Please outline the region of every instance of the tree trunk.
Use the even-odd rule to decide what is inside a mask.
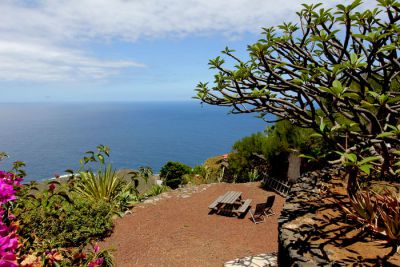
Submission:
[[[358,179],[358,170],[356,167],[352,167],[348,173],[347,188],[347,192],[350,198],[354,198],[353,197],[358,190],[359,188]]]

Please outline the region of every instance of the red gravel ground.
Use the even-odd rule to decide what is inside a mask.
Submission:
[[[274,206],[275,215],[266,218],[265,222],[257,225],[251,221],[249,212],[244,219],[213,214],[209,215],[208,206],[219,196],[230,190],[241,191],[244,199],[251,198],[253,208],[258,203],[264,202],[268,196],[274,193],[259,188],[259,183],[233,184],[220,183],[222,184],[204,185],[198,186],[198,190],[186,198],[182,198],[183,193],[178,191],[168,192],[171,197],[162,199],[155,203],[140,204],[133,209],[131,214],[116,220],[114,232],[110,237],[100,244],[102,248],[110,247],[116,249],[113,254],[118,267],[141,266],[169,266],[173,267],[182,266],[222,266],[224,262],[240,257],[277,251],[277,239],[278,231],[277,221],[284,202],[283,198],[277,195]]]

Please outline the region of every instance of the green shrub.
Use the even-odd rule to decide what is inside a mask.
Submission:
[[[73,203],[67,201],[63,198],[59,196],[53,197],[49,197],[48,191],[39,194],[33,199],[30,197],[22,197],[17,200],[16,207],[13,211],[20,223],[19,235],[25,240],[24,247],[25,252],[31,250],[38,251],[60,247],[77,247],[87,243],[91,239],[104,237],[109,233],[113,226],[111,217],[112,217],[110,204],[100,201],[91,201],[77,196],[73,199]]]
[[[204,183],[221,182],[223,179],[225,172],[225,168],[227,167],[222,164],[226,161],[224,155],[218,155],[220,156],[215,156],[207,159],[204,163],[204,165],[198,165],[196,170],[196,174],[198,174],[201,179],[200,183]]]
[[[152,186],[151,190],[148,194],[148,196],[156,196],[160,194],[169,190],[169,188],[168,187],[163,185],[158,185],[156,184]]]
[[[251,182],[257,181],[260,177],[259,173],[257,169],[254,169],[248,173],[248,180]]]
[[[221,165],[222,161],[223,163],[224,157],[223,155],[218,155],[220,156],[215,156],[207,159],[204,163],[204,167],[207,168],[209,168],[214,171],[219,171],[221,168],[222,167]]]
[[[288,156],[291,151],[296,150],[302,153],[310,155],[315,155],[319,154],[328,149],[323,146],[321,142],[316,142],[311,136],[313,132],[311,129],[304,129],[293,125],[284,120],[278,122],[274,125],[267,128],[264,134],[260,132],[244,138],[236,142],[233,146],[233,152],[228,156],[229,170],[224,180],[232,181],[234,174],[237,182],[245,182],[260,178],[261,173],[266,172],[271,176],[279,178],[285,178],[287,174],[288,162]],[[310,164],[307,165],[303,164],[303,172],[314,167]],[[257,170],[257,177],[254,177],[254,170]]]
[[[93,201],[74,192],[68,192],[67,189],[74,186],[75,178],[70,185],[60,180],[54,180],[41,184],[40,192],[36,182],[16,187],[16,198],[8,208],[9,215],[13,214],[13,220],[19,225],[16,229],[19,243],[18,250],[16,251],[18,263],[22,266],[100,266],[96,263],[102,262],[101,266],[108,267],[113,265],[112,256],[109,250],[101,250],[97,245],[93,245],[93,250],[88,250],[88,245],[92,240],[105,238],[113,229],[111,205],[103,200]],[[21,169],[25,163],[15,162],[12,171],[23,177],[25,172]]]
[[[190,173],[188,174],[184,174],[182,177],[182,184],[191,184],[195,183],[196,177],[198,177],[201,175]]]
[[[160,177],[165,180],[165,184],[173,189],[177,188],[183,181],[183,175],[188,174],[191,172],[191,168],[188,166],[182,163],[169,161],[161,168],[160,173]]]
[[[193,168],[191,172],[191,174],[198,175],[202,175],[203,172],[205,167],[202,165],[197,165],[194,167]]]
[[[262,133],[257,133],[250,136],[245,137],[238,141],[233,145],[233,151],[229,155],[228,159],[229,167],[225,180],[231,182],[235,174],[236,176],[236,182],[245,182],[248,180],[246,178],[248,173],[260,165],[265,164],[265,161],[260,159],[257,155],[263,155],[267,141],[266,135]]]

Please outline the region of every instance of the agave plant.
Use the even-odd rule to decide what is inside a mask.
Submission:
[[[359,191],[350,198],[351,209],[349,209],[344,206],[342,206],[346,213],[361,223],[366,225],[369,229],[377,229],[378,225],[378,218],[377,205],[376,200],[372,199],[371,193],[368,191]]]
[[[388,242],[396,245],[400,245],[400,200],[395,193],[385,189],[384,193],[379,193],[360,190],[350,199],[351,208],[348,208],[342,205],[343,210],[354,219],[365,225],[368,229],[385,236],[387,238]]]
[[[73,171],[67,171],[72,174],[69,182],[70,184],[71,190],[95,202],[102,201],[110,203],[116,213],[117,212],[124,211],[131,207],[135,201],[133,192],[137,187],[137,181],[133,184],[128,182],[114,170],[110,163],[106,163],[105,159],[109,156],[109,147],[101,145],[97,147],[97,153],[90,151],[86,152],[87,156],[80,160],[81,166],[77,174],[74,174]],[[89,165],[90,163],[99,164],[100,166],[97,171],[93,171]]]
[[[104,201],[110,203],[114,202],[122,193],[129,190],[128,184],[119,176],[117,174],[113,169],[111,164],[107,164],[103,170],[99,170],[97,173],[90,171],[83,171],[79,173],[80,177],[77,181],[75,185],[75,191],[91,200],[96,201]]]
[[[389,191],[386,191],[385,194],[377,196],[377,200],[380,204],[377,209],[380,219],[380,224],[382,227],[385,234],[389,241],[400,245],[400,199],[393,193]]]

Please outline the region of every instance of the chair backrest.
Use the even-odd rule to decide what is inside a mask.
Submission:
[[[271,208],[273,206],[275,198],[275,195],[272,195],[268,197],[265,204],[267,206],[264,208]]]
[[[258,203],[260,204],[256,204],[256,207],[254,213],[255,215],[264,214],[264,211],[266,207],[266,203]]]

